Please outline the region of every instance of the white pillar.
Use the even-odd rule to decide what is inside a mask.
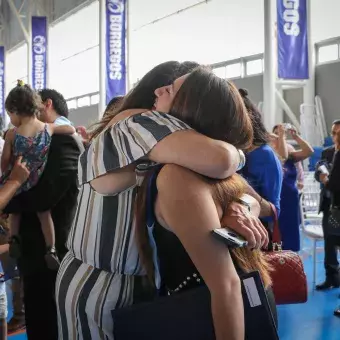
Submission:
[[[275,123],[276,109],[275,87],[276,85],[276,70],[275,45],[275,1],[271,0],[264,0],[264,35],[265,39],[264,54],[264,64],[263,87],[263,112],[264,122],[267,129],[271,130]]]
[[[311,32],[312,28],[311,17],[311,6],[312,0],[307,0],[307,29],[308,47],[308,51],[309,73],[309,79],[307,82],[303,92],[304,104],[311,105],[315,105],[315,50],[314,43],[312,40]]]
[[[32,47],[32,16],[33,4],[33,0],[28,0],[27,11],[28,25],[27,38],[28,36],[27,45],[27,59],[28,75],[27,73],[28,80],[28,84],[30,84],[33,88],[32,70],[33,72]]]
[[[130,70],[130,1],[128,0],[126,2],[126,76],[127,94],[131,89]]]
[[[99,119],[101,118],[105,110],[106,104],[106,0],[99,0],[100,7],[99,14],[100,15],[99,22],[100,28],[99,33],[100,31],[99,48],[99,58],[100,62],[99,77],[100,84],[99,85],[99,94],[100,98],[99,105]]]

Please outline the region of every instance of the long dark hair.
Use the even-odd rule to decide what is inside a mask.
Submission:
[[[169,61],[158,65],[148,72],[128,94],[124,98],[118,109],[106,113],[106,115],[97,123],[92,126],[93,130],[91,133],[91,138],[97,137],[105,128],[115,115],[129,109],[144,109],[148,110],[152,109],[156,99],[155,92],[156,89],[171,84],[175,79],[184,75],[190,72],[200,64],[189,61],[181,63],[174,61]]]
[[[251,121],[241,96],[235,85],[228,81],[217,77],[210,69],[200,66],[190,73],[182,85],[174,99],[171,109],[169,113],[183,121],[197,131],[211,138],[228,142],[241,149],[246,149],[251,145],[253,138],[253,131]]]
[[[245,89],[240,88],[239,91],[243,99],[245,105],[248,111],[252,124],[254,133],[253,144],[255,146],[259,146],[264,145],[269,143],[269,133],[265,127],[263,122],[261,113],[260,112],[256,106],[251,100],[248,96],[248,91]]]
[[[171,107],[170,114],[184,121],[197,131],[212,138],[226,141],[240,148],[247,148],[251,145],[253,135],[251,122],[247,110],[244,105],[242,98],[237,89],[233,84],[216,76],[206,68],[198,67],[185,80],[175,97]],[[136,236],[141,258],[151,282],[154,278],[154,270],[151,249],[146,224],[146,197],[148,182],[152,174],[151,171],[145,178],[137,196],[136,205]],[[207,180],[213,188],[213,195],[223,208],[225,214],[229,203],[242,196],[245,192],[245,181],[238,175],[234,175],[224,181]],[[259,270],[266,286],[270,286],[269,266],[261,252],[257,250],[251,251],[244,248],[230,251],[239,266],[246,272]]]

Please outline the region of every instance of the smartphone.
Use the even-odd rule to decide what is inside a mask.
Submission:
[[[214,237],[225,243],[228,247],[233,248],[237,248],[246,247],[249,243],[241,236],[227,228],[217,228],[212,231]]]
[[[288,131],[294,129],[293,125],[289,123],[284,123],[283,125],[285,130]]]

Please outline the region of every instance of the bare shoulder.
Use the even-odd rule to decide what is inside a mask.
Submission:
[[[157,187],[159,191],[168,190],[177,190],[186,191],[194,188],[197,193],[200,189],[209,188],[209,186],[202,176],[186,168],[173,164],[166,164],[162,169],[159,174],[157,178]]]
[[[5,139],[5,141],[12,141],[14,138],[16,132],[15,128],[11,128],[13,129],[9,129],[6,134]]]

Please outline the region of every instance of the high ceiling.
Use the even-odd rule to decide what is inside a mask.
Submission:
[[[29,7],[32,15],[45,15],[49,17],[50,23],[54,22],[68,16],[77,10],[91,2],[99,0],[0,0],[0,30],[1,32],[1,23],[3,28],[2,34],[0,33],[0,43],[5,44],[8,51],[25,40],[25,37],[17,17],[14,12],[17,11],[24,27],[27,31],[28,25],[27,14],[29,11]]]

